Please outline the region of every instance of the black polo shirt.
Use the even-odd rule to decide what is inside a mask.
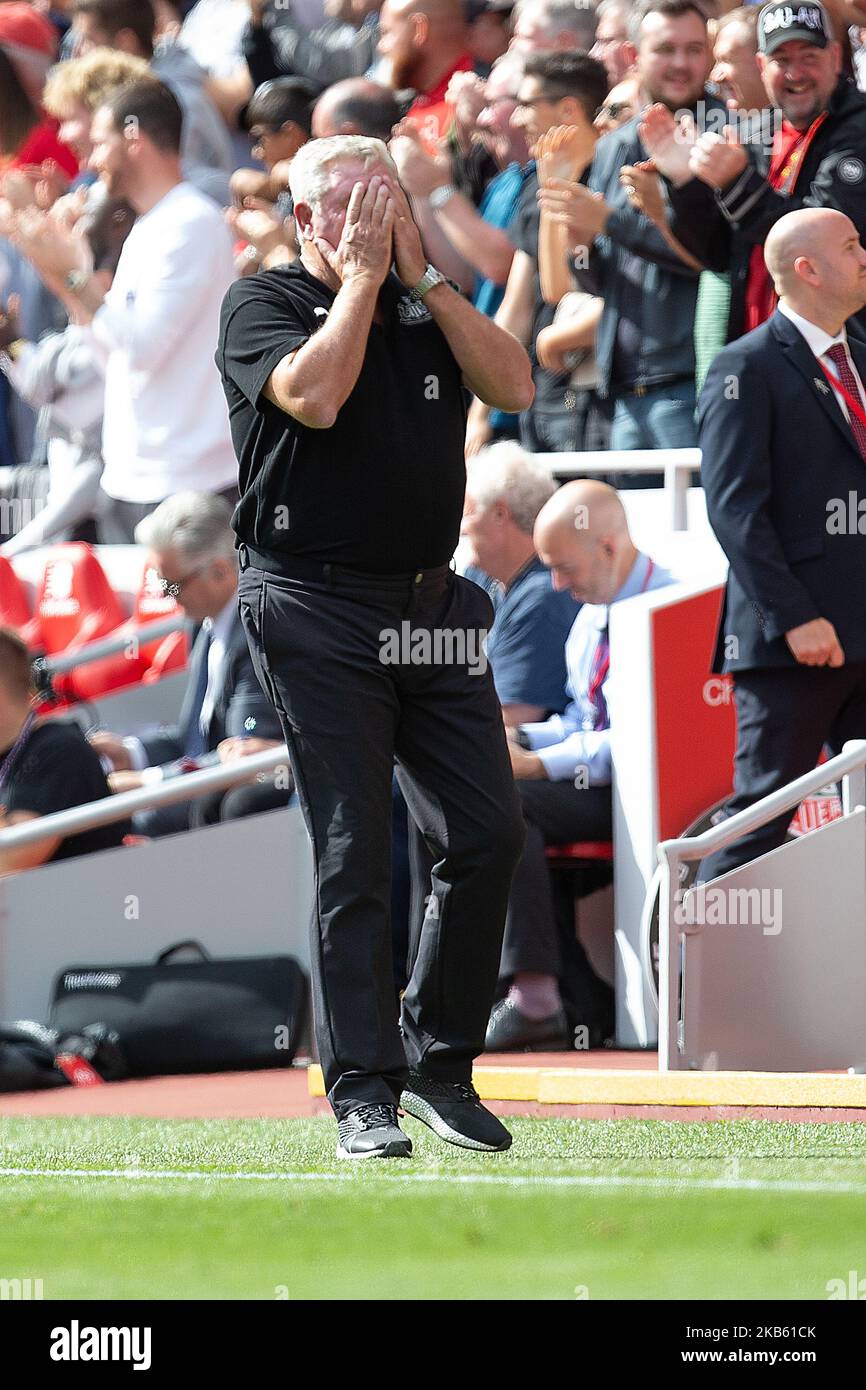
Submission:
[[[466,400],[458,364],[429,310],[412,296],[392,271],[378,295],[383,324],[372,323],[359,379],[330,429],[309,429],[261,396],[262,388],[281,359],[308,340],[325,322],[336,293],[297,262],[235,282],[224,299],[216,363],[222,375],[239,469],[240,501],[232,521],[239,540],[278,557],[301,556],[374,573],[394,573],[448,564],[458,540],[465,481],[464,456]]]

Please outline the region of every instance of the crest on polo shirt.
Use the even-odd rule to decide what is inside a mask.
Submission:
[[[861,182],[864,177],[864,163],[858,158],[854,156],[847,156],[840,160],[837,166],[838,177],[843,181],[849,184],[855,184]]]
[[[398,319],[401,326],[410,326],[430,322],[432,318],[431,313],[422,300],[409,296],[401,296],[397,302]]]

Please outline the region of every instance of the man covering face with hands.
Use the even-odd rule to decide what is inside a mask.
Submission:
[[[425,259],[419,233],[383,142],[349,136],[312,141],[294,158],[290,180],[301,247],[300,261],[236,283],[226,296],[218,355],[240,467],[241,499],[233,523],[239,539],[241,613],[257,670],[281,718],[314,855],[313,990],[318,1044],[329,1097],[338,1120],[340,1157],[407,1156],[412,1143],[397,1125],[397,1103],[451,1143],[482,1150],[507,1149],[510,1135],[480,1104],[471,1084],[472,1059],[481,1052],[495,986],[509,885],[523,836],[499,708],[489,668],[474,658],[493,611],[485,593],[449,568],[459,532],[464,486],[465,386],[494,407],[519,412],[533,397],[528,359],[517,341],[466,303]],[[406,801],[435,858],[423,922],[415,924],[409,980],[398,1015],[390,948],[390,806],[394,763]]]

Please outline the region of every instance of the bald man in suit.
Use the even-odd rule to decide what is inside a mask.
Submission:
[[[731,563],[713,670],[732,673],[738,726],[733,799],[727,811],[733,815],[815,767],[824,744],[835,754],[846,740],[866,736],[866,501],[861,518],[857,498],[866,494],[866,343],[846,329],[846,320],[866,306],[866,254],[852,220],[837,210],[818,208],[793,211],[774,224],[766,240],[765,258],[779,296],[778,310],[761,327],[725,347],[714,360],[698,403],[703,480],[710,522]],[[705,882],[780,845],[785,837],[791,814],[786,813],[703,862],[699,877]]]

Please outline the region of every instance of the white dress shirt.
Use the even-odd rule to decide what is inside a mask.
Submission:
[[[208,679],[199,719],[199,727],[206,736],[212,718],[216,700],[222,686],[225,674],[224,662],[234,617],[237,610],[237,599],[235,594],[215,618],[205,618],[201,626],[212,634],[208,654]],[[162,766],[149,767],[144,743],[137,736],[131,735],[122,739],[123,745],[129,754],[132,769],[143,773],[143,784],[149,785],[163,780],[164,772]]]
[[[779,300],[778,310],[798,329],[816,358],[821,362],[833,379],[838,379],[837,368],[832,359],[827,355],[830,348],[838,344],[842,345],[859,392],[860,403],[866,408],[866,393],[848,346],[847,335],[844,324],[839,334],[831,336],[823,329],[804,318],[787,305],[784,300]],[[842,394],[833,387],[834,395],[846,419],[850,423],[848,407]],[[819,380],[824,381],[822,375]]]
[[[593,668],[600,639],[608,624],[609,605],[584,604],[577,615],[566,642],[567,690],[571,701],[562,715],[555,715],[543,722],[522,724],[530,749],[537,753],[551,781],[574,780],[580,767],[585,769],[588,785],[608,785],[612,779],[610,732],[611,699],[615,694],[609,670],[600,688],[609,717],[605,728],[597,729],[598,709],[590,696]],[[672,574],[639,552],[627,578],[611,602],[615,603],[674,583]]]

